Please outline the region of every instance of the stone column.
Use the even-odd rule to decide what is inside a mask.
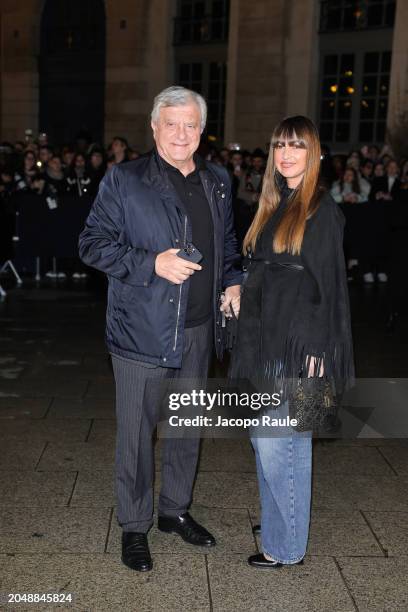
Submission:
[[[285,84],[283,76],[284,56],[283,40],[284,26],[285,0],[259,0],[249,3],[243,0],[236,0],[237,5],[232,7],[227,79],[232,73],[232,79],[228,86],[227,111],[231,113],[231,119],[227,118],[227,126],[226,141],[237,141],[247,148],[264,147],[269,140],[273,126],[281,116]]]
[[[285,59],[284,76],[286,81],[284,113],[287,116],[300,114],[308,116],[313,120],[317,120],[316,113],[317,86],[319,67],[318,42],[318,3],[313,0],[293,0],[288,4],[291,10],[287,16],[288,21],[286,30],[287,34],[284,41]]]
[[[31,128],[35,134],[38,128],[38,68],[37,64],[38,46],[38,16],[41,10],[41,0],[27,0],[23,2],[17,2],[9,0],[3,0],[0,7],[1,15],[1,49],[0,53],[1,67],[1,135],[2,139],[11,141],[23,139],[25,129]]]
[[[150,131],[150,111],[153,96],[169,83],[169,75],[171,71],[171,54],[169,50],[169,41],[171,21],[170,12],[171,4],[170,0],[140,0],[136,2],[128,2],[124,0],[107,0],[106,8],[107,18],[106,92],[105,101],[106,114],[105,125],[105,137],[106,145],[116,135],[124,136],[129,140],[129,144],[142,152],[151,144]]]
[[[387,128],[392,130],[399,126],[401,115],[405,112],[407,120],[408,106],[408,37],[407,33],[408,23],[408,3],[404,0],[398,0],[397,2],[393,40],[391,73],[388,108],[387,119]],[[408,129],[408,124],[405,128]]]

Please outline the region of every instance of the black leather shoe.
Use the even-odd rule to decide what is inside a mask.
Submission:
[[[259,524],[252,526],[252,531],[253,535],[260,535],[261,533],[261,525]]]
[[[273,561],[266,559],[262,552],[258,554],[253,555],[248,558],[248,564],[255,568],[266,569],[280,568],[284,565],[294,565],[303,564],[303,559],[297,563],[293,564],[283,564],[277,561]]]
[[[134,532],[122,532],[122,562],[128,567],[136,571],[144,572],[152,569],[153,565],[149,549],[147,535],[146,533]]]
[[[207,530],[196,522],[188,512],[177,517],[161,516],[158,517],[158,529],[163,532],[170,533],[175,533],[181,536],[183,540],[193,545],[210,547],[216,545],[216,540]]]

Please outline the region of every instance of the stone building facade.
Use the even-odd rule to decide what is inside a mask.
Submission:
[[[95,137],[107,142],[115,135],[124,135],[135,148],[145,151],[151,144],[149,117],[153,97],[159,90],[172,83],[186,84],[201,90],[208,99],[210,108],[208,134],[218,143],[238,142],[247,149],[265,145],[276,122],[287,114],[307,114],[320,124],[323,139],[335,150],[344,151],[365,141],[380,142],[408,105],[408,2],[401,0],[350,1],[308,0],[47,0],[0,0],[0,139],[7,140],[23,139],[25,128],[64,135],[77,122],[78,129],[94,125]],[[44,24],[50,2],[54,13],[48,13],[48,30]],[[96,123],[96,116],[101,116],[100,127]]]

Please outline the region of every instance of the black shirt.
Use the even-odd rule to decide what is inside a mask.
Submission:
[[[200,169],[205,169],[205,162],[198,156],[194,156],[195,170],[185,177],[179,170],[162,159],[170,180],[186,210],[188,218],[192,227],[192,244],[202,253],[203,259],[199,262],[203,269],[194,273],[190,278],[189,294],[188,298],[185,327],[193,327],[202,324],[211,317],[213,309],[214,250],[214,230],[211,212],[204,190],[199,173]]]

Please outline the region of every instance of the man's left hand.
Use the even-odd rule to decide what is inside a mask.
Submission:
[[[224,294],[224,298],[220,307],[220,310],[225,313],[225,316],[229,318],[233,316],[233,313],[238,319],[240,309],[240,305],[241,285],[234,285],[226,288]],[[232,314],[231,309],[234,310]]]

